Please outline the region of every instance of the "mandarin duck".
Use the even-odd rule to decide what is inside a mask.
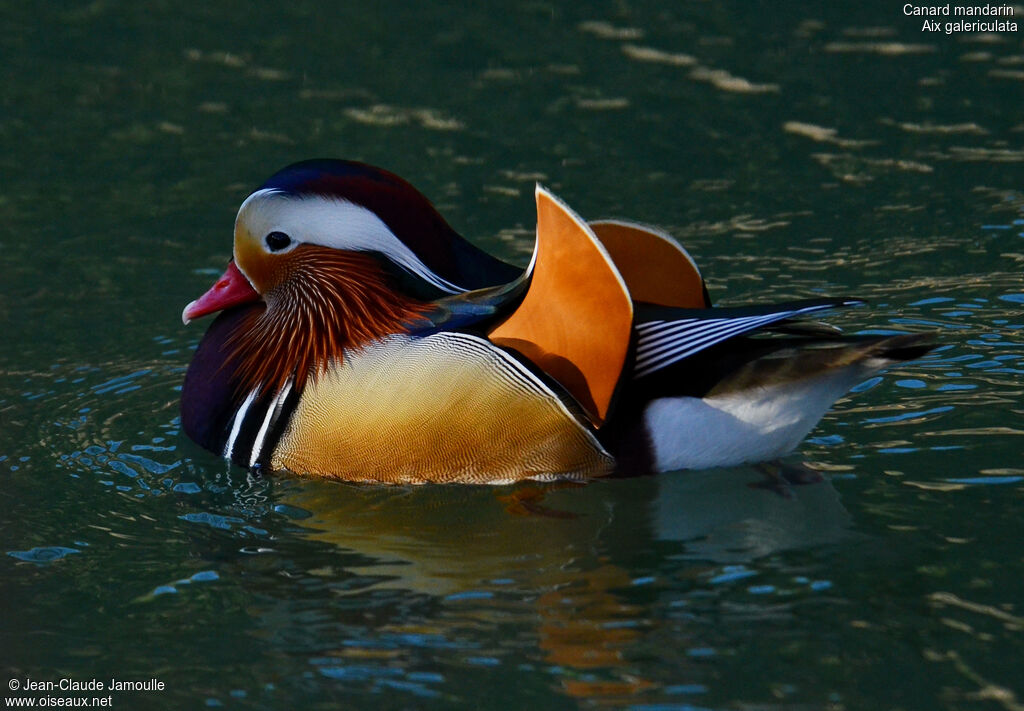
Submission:
[[[863,302],[828,298],[734,308],[712,308],[702,275],[687,251],[663,231],[623,220],[586,222],[549,191],[536,186],[537,228],[532,259],[524,270],[477,249],[455,232],[418,190],[394,174],[363,163],[316,159],[291,165],[273,175],[241,204],[234,227],[233,257],[222,278],[183,310],[183,322],[221,311],[203,337],[185,376],[181,403],[183,431],[197,443],[243,467],[366,482],[401,483],[452,482],[501,484],[525,480],[583,480],[608,475],[731,466],[776,459],[794,450],[838,398],[871,374],[893,363],[919,357],[935,347],[930,334],[843,336],[834,328],[801,318]]]

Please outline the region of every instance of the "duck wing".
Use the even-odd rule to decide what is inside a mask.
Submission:
[[[550,192],[538,185],[536,192],[538,216],[536,245],[530,267],[530,283],[522,299],[511,313],[487,331],[490,342],[519,353],[560,384],[580,405],[595,426],[600,426],[607,416],[627,360],[632,337],[633,303],[628,287],[610,254],[587,223]]]
[[[644,378],[717,345],[743,335],[783,325],[805,316],[830,310],[864,304],[860,299],[818,299],[791,302],[773,305],[732,308],[690,309],[675,309],[646,306],[639,308],[635,329],[637,336],[632,374],[635,379]]]
[[[655,227],[625,220],[600,220],[590,222],[589,226],[606,249],[623,278],[634,301],[679,308],[707,308],[712,305],[704,281],[694,259],[671,235]]]

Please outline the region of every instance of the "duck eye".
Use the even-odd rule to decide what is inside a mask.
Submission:
[[[268,234],[265,238],[265,242],[268,248],[272,252],[277,252],[282,250],[291,245],[292,239],[285,233],[279,231],[275,231]]]

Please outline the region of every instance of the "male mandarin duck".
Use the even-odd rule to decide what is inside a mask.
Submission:
[[[457,235],[422,194],[398,176],[363,163],[313,159],[280,170],[242,203],[235,223],[233,259],[221,279],[183,311],[183,322],[220,311],[196,350],[182,390],[182,426],[192,440],[242,466],[357,481],[395,483],[455,482],[500,484],[524,480],[584,480],[605,475],[725,466],[775,459],[792,451],[838,398],[869,375],[895,362],[917,358],[934,347],[930,335],[841,336],[836,329],[797,319],[862,302],[828,298],[740,308],[712,308],[702,276],[688,253],[669,236],[651,227],[619,221],[585,222],[548,190],[537,186],[537,239],[530,264],[524,271],[488,255]]]

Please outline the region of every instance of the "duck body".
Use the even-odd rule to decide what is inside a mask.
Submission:
[[[243,203],[235,227],[234,259],[221,279],[182,314],[185,321],[221,310],[197,348],[182,390],[182,427],[194,441],[242,466],[354,481],[392,483],[509,483],[521,480],[584,480],[608,475],[720,466],[777,458],[791,451],[850,387],[886,365],[920,356],[932,348],[929,336],[851,337],[798,319],[859,301],[828,299],[734,309],[711,308],[703,280],[689,255],[668,236],[644,225],[614,221],[587,224],[550,193],[538,187],[538,233],[533,259],[525,270],[501,262],[464,241],[413,187],[388,172],[359,163],[321,160],[300,163],[281,170]]]

